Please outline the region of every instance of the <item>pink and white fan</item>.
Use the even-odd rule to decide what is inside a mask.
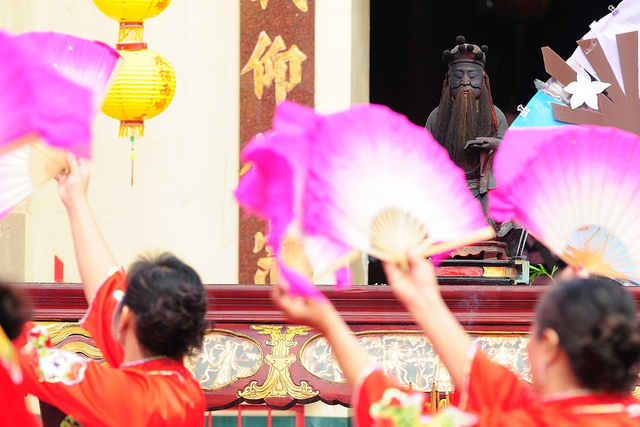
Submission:
[[[30,32],[11,37],[12,43],[21,52],[37,60],[35,67],[41,68],[48,74],[53,74],[53,79],[40,82],[44,92],[51,89],[49,85],[55,83],[56,79],[63,81],[66,85],[81,91],[86,99],[84,103],[71,97],[67,99],[63,98],[60,102],[77,102],[78,106],[83,108],[85,126],[89,129],[115,79],[122,64],[122,59],[116,50],[104,44],[64,34],[49,32]],[[90,132],[86,137],[66,141],[63,145],[52,139],[48,133],[42,133],[26,144],[0,155],[0,219],[59,173],[66,168],[66,152],[87,158],[91,157],[90,142]],[[62,123],[69,118],[63,114],[55,118]]]
[[[39,62],[37,51],[26,51],[20,47],[15,37],[0,31],[0,94],[0,153],[5,152],[22,144],[43,139],[50,145],[65,149],[88,146],[91,139],[90,125],[92,117],[91,112],[91,95],[87,89],[79,86],[61,76],[54,69]],[[85,152],[83,148],[78,150],[78,154]]]
[[[303,219],[301,227],[304,234],[325,237],[385,261],[406,264],[408,251],[412,250],[425,256],[435,255],[471,243],[492,238],[494,234],[493,228],[487,224],[481,206],[468,190],[463,172],[450,159],[446,150],[437,143],[425,129],[413,124],[406,117],[380,105],[355,105],[346,111],[330,115],[316,114],[313,109],[284,101],[279,107],[274,118],[274,131],[278,134],[306,140],[308,145],[307,179],[302,204]]]
[[[90,91],[92,100],[91,119],[93,120],[100,110],[109,91],[116,79],[123,62],[121,55],[113,48],[101,42],[93,41],[66,34],[51,32],[27,32],[15,36],[16,45],[37,58],[41,63],[73,83]],[[86,158],[91,158],[90,145],[80,143],[75,146],[60,147]]]
[[[640,136],[616,128],[592,126],[559,126],[561,127],[509,129],[501,143],[494,160],[494,170],[498,187],[490,193],[489,214],[498,221],[513,220],[531,233],[537,239],[570,265],[582,265],[593,274],[636,281],[640,280],[640,177]]]
[[[319,236],[307,236],[301,231],[302,219],[302,200],[306,186],[309,148],[306,140],[292,135],[270,132],[256,135],[241,153],[241,161],[251,166],[242,176],[235,194],[238,201],[247,211],[269,221],[268,243],[274,251],[279,272],[288,286],[288,292],[292,294],[319,297],[320,293],[313,283],[323,280],[322,276],[327,277],[330,283],[334,282],[341,286],[351,284],[349,267],[350,255],[349,248],[338,242]]]

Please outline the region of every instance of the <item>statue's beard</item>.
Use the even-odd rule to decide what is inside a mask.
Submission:
[[[463,150],[467,141],[475,139],[477,135],[477,122],[478,118],[476,100],[472,91],[465,93],[461,91],[452,103],[449,124],[444,140],[440,143],[446,148],[455,164],[461,167],[467,172],[479,164],[479,152],[476,150]]]
[[[452,160],[467,173],[467,178],[479,178],[479,170],[480,152],[475,149],[463,150],[467,141],[475,139],[479,136],[491,136],[491,111],[492,107],[484,89],[481,94],[478,103],[471,89],[466,94],[461,90],[455,100],[451,100],[449,93],[444,94],[445,100],[441,100],[440,108],[437,117],[434,135],[435,139],[439,141],[442,146],[446,148]]]

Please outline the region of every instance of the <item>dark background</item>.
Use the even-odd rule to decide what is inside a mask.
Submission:
[[[541,47],[548,46],[566,60],[577,47],[576,41],[588,32],[590,23],[600,19],[609,13],[608,5],[617,5],[620,1],[584,0],[371,0],[371,37],[370,102],[386,105],[398,112],[407,115],[413,123],[424,125],[430,111],[438,105],[446,68],[441,59],[443,50],[454,48],[456,35],[464,35],[469,43],[488,46],[486,70],[490,80],[494,104],[503,110],[510,120],[515,117],[519,103],[525,105],[535,93],[534,79],[546,80],[550,77],[544,70]]]

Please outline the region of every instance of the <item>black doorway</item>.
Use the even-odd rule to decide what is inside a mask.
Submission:
[[[547,80],[540,47],[549,46],[564,59],[568,58],[577,47],[576,43],[589,29],[589,24],[609,13],[610,0],[371,0],[371,35],[370,102],[386,105],[398,112],[407,115],[412,122],[423,126],[430,111],[438,105],[446,66],[441,62],[442,50],[454,48],[456,35],[464,35],[468,42],[479,45],[486,44],[490,49],[487,56],[487,72],[490,78],[494,103],[509,116],[513,117],[519,104],[526,104],[535,93],[534,79]]]

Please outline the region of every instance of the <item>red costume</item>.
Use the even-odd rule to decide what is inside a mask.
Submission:
[[[640,402],[629,393],[618,395],[583,391],[554,396],[537,396],[530,386],[521,380],[510,370],[489,360],[482,351],[476,351],[472,358],[467,387],[463,387],[460,405],[462,410],[477,416],[477,426],[516,426],[520,427],[537,426],[552,426],[556,427],[575,426],[585,427],[598,426],[640,426]],[[384,400],[385,391],[399,387],[395,381],[383,376],[380,369],[367,371],[357,387],[354,403],[356,427],[381,426],[395,426],[388,418],[381,420],[371,415],[371,408],[379,407]],[[400,399],[396,399],[393,406],[398,410]],[[416,422],[416,426],[424,425]],[[411,393],[404,391],[407,396]]]
[[[25,406],[25,400],[26,392],[24,389],[22,372],[19,365],[11,342],[0,326],[0,402],[2,402],[2,408],[0,411],[0,426],[6,426],[17,425],[22,426],[35,427],[40,425],[35,415],[28,412]]]
[[[203,426],[204,422],[205,401],[203,393],[198,383],[184,366],[182,361],[165,357],[154,357],[134,362],[122,363],[124,353],[123,346],[112,337],[112,325],[117,306],[124,292],[127,281],[124,271],[118,268],[101,286],[90,305],[89,310],[81,322],[103,354],[108,367],[73,353],[53,348],[47,345],[46,330],[36,327],[26,332],[27,343],[22,349],[22,366],[28,391],[44,401],[56,406],[82,424],[89,426]]]

